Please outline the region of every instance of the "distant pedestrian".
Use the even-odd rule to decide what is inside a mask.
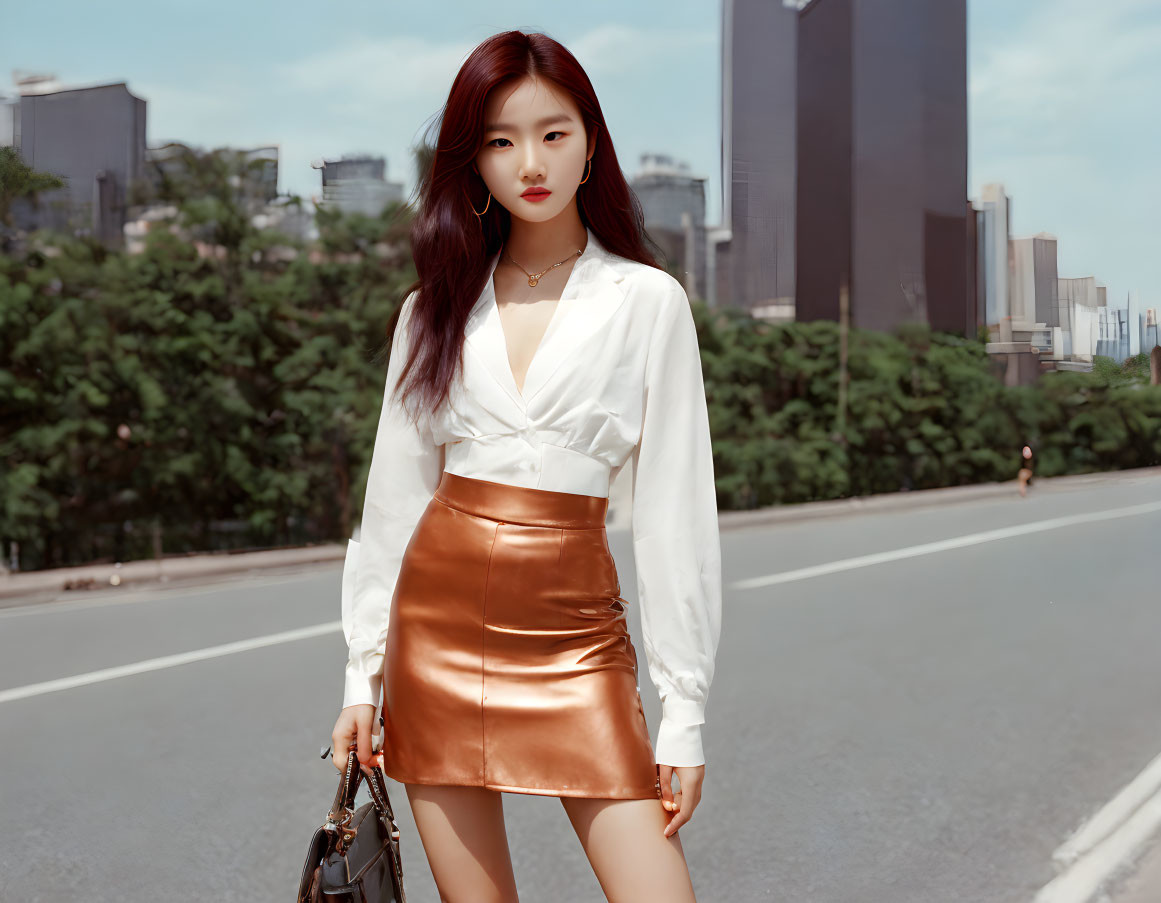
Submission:
[[[1022,465],[1018,471],[1019,491],[1021,497],[1026,497],[1027,486],[1031,485],[1033,474],[1033,454],[1030,446],[1025,445],[1021,451]]]

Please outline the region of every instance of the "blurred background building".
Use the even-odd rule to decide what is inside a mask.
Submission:
[[[1128,357],[1129,339],[1129,323],[1126,309],[1110,308],[1105,307],[1098,312],[1098,329],[1097,354],[1111,358],[1119,363]]]
[[[691,174],[688,163],[675,161],[672,157],[662,154],[641,154],[639,171],[628,181],[642,203],[647,228],[651,237],[660,245],[669,261],[673,263],[689,298],[706,298],[706,177]]]
[[[322,160],[312,165],[321,172],[322,186],[321,206],[338,208],[347,214],[355,212],[377,217],[390,203],[403,201],[404,184],[386,181],[387,164],[385,157],[366,154],[343,156],[337,160]]]
[[[996,323],[1010,315],[1009,300],[1009,284],[1011,225],[1011,211],[1010,200],[1001,184],[989,183],[983,186],[979,203],[975,212],[975,237],[974,250],[977,318],[979,323]]]
[[[1157,308],[1147,308],[1140,313],[1138,322],[1139,332],[1139,341],[1140,353],[1149,353],[1161,343],[1159,312]]]
[[[215,152],[230,170],[229,182],[233,189],[234,198],[250,213],[256,213],[278,196],[279,166],[279,147],[272,145],[249,149],[219,148]],[[181,142],[172,141],[146,149],[146,180],[149,190],[143,197],[143,201],[152,196],[165,195],[169,187],[198,180],[198,166],[206,165],[203,161],[204,150]]]
[[[14,227],[26,230],[43,227],[90,235],[111,246],[119,245],[131,194],[143,177],[146,151],[146,101],[132,94],[124,82],[78,87],[65,87],[50,75],[16,75],[16,95],[5,99],[0,117],[0,139],[17,150],[27,166],[62,177],[66,187],[42,194],[36,206],[21,197],[13,203],[12,218]]]

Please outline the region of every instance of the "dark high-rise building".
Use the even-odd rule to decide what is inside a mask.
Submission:
[[[799,0],[722,0],[722,176],[723,206],[722,223],[729,237],[717,238],[714,264],[714,304],[751,308],[792,305],[795,288],[795,134],[796,22]]]
[[[966,0],[813,0],[798,13],[797,72],[796,320],[838,319],[840,285],[849,282],[852,326],[888,331],[905,322],[927,322],[934,328],[976,335],[978,316],[972,295],[969,269],[975,264],[968,252]]]
[[[88,233],[104,243],[116,245],[122,242],[122,231],[135,183],[143,179],[146,150],[146,101],[132,94],[124,83],[102,85],[22,94],[16,114],[14,143],[24,162],[31,168],[63,177],[65,188],[42,194],[38,208],[22,200],[13,206],[13,220],[19,228],[50,227],[64,231]]]

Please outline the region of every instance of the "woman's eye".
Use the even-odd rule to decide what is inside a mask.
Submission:
[[[500,147],[495,142],[502,141],[509,141],[505,138],[496,138],[488,142],[488,146],[495,146]],[[557,134],[564,135],[565,133],[561,131],[553,131],[548,133],[548,135],[555,135]]]

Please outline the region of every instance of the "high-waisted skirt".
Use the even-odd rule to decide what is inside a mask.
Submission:
[[[660,783],[640,696],[636,653],[630,638],[620,584],[605,532],[607,498],[509,485],[445,472],[405,551],[391,605],[383,669],[383,760],[385,773],[399,782],[474,786],[503,791],[561,796],[611,798],[661,798]]]

